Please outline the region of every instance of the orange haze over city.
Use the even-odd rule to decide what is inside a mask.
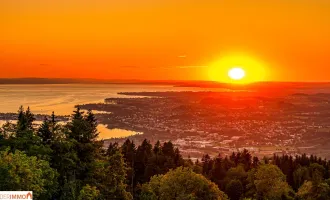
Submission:
[[[90,0],[0,0],[0,70],[0,78],[33,77],[58,78],[134,79],[149,80],[211,80],[223,82],[234,81],[227,75],[230,70],[237,67],[244,72],[244,77],[237,82],[272,81],[330,81],[330,1],[326,0],[222,0],[138,0]]]

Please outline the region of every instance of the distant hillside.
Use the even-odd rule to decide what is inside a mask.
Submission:
[[[167,85],[171,85],[181,87],[217,87],[221,88],[227,84],[209,81],[197,81],[191,80],[193,81],[181,80],[146,80],[130,79],[126,80],[94,79],[90,79],[58,78],[0,78],[0,84],[146,84]]]
[[[113,80],[91,79],[81,79],[61,78],[0,78],[0,84],[158,84],[173,85],[186,83],[183,81],[176,81],[148,80]]]
[[[0,84],[64,84],[73,83],[77,83],[81,82],[81,81],[73,79],[57,79],[39,78],[1,78],[0,80]]]
[[[0,78],[0,84],[145,84],[168,85],[172,85],[176,87],[188,87],[211,88],[222,88],[244,90],[265,90],[269,91],[271,89],[279,90],[286,89],[312,89],[316,87],[325,88],[330,88],[330,83],[324,82],[259,82],[247,84],[237,84],[225,83],[210,81],[186,80],[140,80],[136,79],[126,80],[117,80],[95,79],[84,79],[62,78]]]

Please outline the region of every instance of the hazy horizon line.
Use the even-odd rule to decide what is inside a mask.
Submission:
[[[37,77],[12,77],[8,78],[4,77],[0,77],[0,85],[1,83],[2,85],[1,80],[4,81],[31,80],[42,80],[73,81],[97,81],[101,83],[109,82],[107,83],[116,82],[123,82],[121,83],[130,82],[164,82],[173,83],[177,82],[182,83],[197,82],[220,84],[235,84],[237,83],[226,82],[207,80],[201,80],[195,79],[187,80],[157,79],[115,79],[93,78],[63,78],[55,77],[57,78]],[[330,83],[330,80],[324,81],[277,81],[271,80],[269,81],[258,81],[254,82],[244,83],[246,86],[246,84],[267,83]],[[78,83],[84,83],[82,82],[75,82]],[[23,83],[21,84],[25,84],[27,83]],[[19,84],[21,83],[16,83]]]

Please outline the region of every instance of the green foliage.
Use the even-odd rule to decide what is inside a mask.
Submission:
[[[53,133],[50,128],[51,127],[51,123],[46,117],[43,122],[39,128],[37,132],[37,135],[41,138],[42,138],[43,143],[48,144],[50,144],[53,139]]]
[[[250,169],[252,165],[252,157],[250,153],[245,149],[241,152],[240,152],[235,153],[234,151],[230,157],[230,160],[236,165],[234,166],[242,165],[245,171],[251,170]]]
[[[90,110],[86,114],[78,107],[74,112],[69,123],[62,126],[58,124],[54,113],[37,128],[33,123],[34,117],[29,108],[25,111],[22,106],[18,113],[18,124],[6,123],[0,130],[0,190],[33,190],[35,195],[39,199],[53,199],[66,200],[89,199],[104,200],[111,199],[136,200],[191,199],[228,199],[221,190],[225,191],[231,199],[257,199],[282,200],[292,199],[295,195],[291,187],[298,191],[296,196],[297,200],[312,199],[322,200],[329,199],[330,169],[330,162],[317,157],[304,155],[293,157],[285,155],[265,158],[261,161],[256,157],[252,157],[248,151],[236,152],[227,157],[218,156],[212,159],[209,155],[204,155],[201,161],[197,160],[195,164],[190,158],[184,160],[178,148],[170,141],[162,144],[158,141],[154,146],[146,139],[139,145],[128,139],[121,146],[117,143],[111,143],[106,152],[103,148],[103,141],[98,141],[97,120]]]
[[[246,171],[245,171],[243,166],[239,165],[241,166],[234,167],[229,169],[226,174],[226,181],[229,182],[232,180],[237,180],[241,181],[241,183],[245,182],[246,179],[248,175]]]
[[[243,152],[231,153],[233,154],[229,157],[222,158],[220,155],[212,160],[208,155],[204,155],[202,159],[203,167],[203,174],[218,185],[221,189],[225,190],[228,183],[232,180],[239,179],[243,185],[244,191],[247,183],[246,179],[247,175],[246,170],[248,170],[252,167],[258,165],[258,162],[253,164],[252,160],[253,158],[255,162],[259,160],[252,157],[248,151],[244,150]]]
[[[59,196],[58,198],[61,200],[74,200],[78,199],[76,198],[78,194],[79,181],[75,180],[74,178],[70,177],[70,180],[68,180],[65,178],[64,177],[63,185],[61,185]]]
[[[135,145],[133,141],[131,142],[128,138],[124,143],[121,148],[121,151],[123,155],[125,163],[126,163],[128,168],[127,173],[127,182],[130,187],[130,189],[129,187],[131,193],[134,193],[135,177],[134,162],[135,161],[136,149]]]
[[[289,198],[289,194],[291,193],[291,189],[287,182],[286,183],[286,178],[282,171],[276,166],[274,165],[269,164],[265,164],[259,166],[255,174],[254,182],[256,189],[256,197],[259,199],[271,199],[275,200],[277,199],[281,200],[283,196]]]
[[[40,127],[35,130],[33,126],[34,117],[29,108],[25,111],[22,106],[18,113],[18,120],[17,125],[13,126],[8,125],[2,130],[3,136],[0,142],[2,146],[9,147],[11,152],[18,150],[23,151],[28,156],[35,156],[40,159],[50,161],[50,166],[60,174],[56,182],[60,185],[59,190],[53,194],[52,198],[63,199],[77,199],[82,186],[88,183],[95,172],[95,166],[98,159],[103,159],[103,142],[95,140],[98,135],[96,127],[97,123],[93,113],[89,111],[86,116],[78,107],[72,117],[72,122],[63,127],[57,124],[55,114],[53,113],[50,120],[46,118]],[[14,134],[10,134],[10,129],[14,129]]]
[[[61,176],[58,181],[63,186],[60,190],[58,198],[63,199],[76,199],[83,185],[93,182],[93,178],[97,172],[96,167],[99,159],[104,159],[103,156],[104,152],[102,148],[104,142],[96,140],[98,133],[96,128],[97,124],[96,120],[92,112],[89,111],[86,116],[80,110],[79,106],[72,116],[72,121],[68,123],[61,134],[58,133],[59,129],[56,123],[54,114],[52,120],[48,122],[51,126],[50,131],[55,137],[51,144],[53,151],[52,163],[54,168],[57,169]]]
[[[16,135],[16,131],[17,129],[16,124],[10,123],[11,122],[6,122],[0,129],[0,141],[2,145],[0,146],[6,146],[5,141],[6,140]]]
[[[306,181],[299,189],[297,193],[297,197],[300,199],[306,200],[310,200],[314,199],[314,194],[311,194],[311,193],[313,189],[313,185],[311,181]]]
[[[56,141],[52,144],[53,154],[51,164],[52,162],[52,167],[58,171],[60,175],[58,181],[61,186],[58,196],[58,198],[63,199],[74,199],[79,191],[79,182],[75,179],[77,179],[76,175],[77,167],[78,169],[77,163],[79,163],[79,158],[76,151],[76,141],[71,139]]]
[[[29,157],[25,154],[17,150],[15,153],[10,153],[8,150],[0,152],[0,190],[4,191],[23,190],[33,191],[35,197],[39,199],[49,199],[56,191],[58,185],[56,179],[58,175],[55,170],[50,167],[48,161],[40,160],[35,157]]]
[[[152,177],[149,183],[144,184],[142,187],[142,192],[139,199],[148,200],[152,200],[156,199],[161,200],[170,200],[175,199],[180,200],[193,199],[214,200],[218,200],[227,199],[227,196],[222,192],[221,192],[215,184],[208,180],[203,176],[199,174],[194,173],[191,169],[179,167],[179,168],[170,171],[164,175],[160,175]]]
[[[70,138],[74,139],[80,143],[89,143],[96,142],[96,140],[99,134],[98,135],[97,128],[97,122],[94,115],[91,111],[88,111],[86,116],[82,110],[81,112],[79,107],[77,107],[77,108],[72,115],[72,120],[71,122],[67,124],[68,130],[69,130],[68,135]]]
[[[197,159],[193,167],[192,168],[193,171],[198,174],[202,174],[203,172],[203,168],[201,164],[203,164]]]
[[[126,177],[126,173],[127,169],[122,155],[118,150],[106,160],[99,160],[95,165],[95,170],[92,178],[90,182],[98,188],[101,192],[100,197],[102,199],[117,199],[128,200],[132,199],[132,195],[125,190],[127,186],[125,183]]]
[[[110,143],[106,153],[107,156],[110,156],[114,154],[119,151],[119,146],[117,142],[113,143]]]
[[[314,163],[309,166],[310,175],[313,183],[316,184],[320,183],[322,182],[324,178],[323,178],[325,173],[325,169],[322,165],[315,163]]]
[[[36,135],[33,126],[34,116],[31,112],[29,108],[25,111],[24,111],[23,107],[20,107],[18,115],[18,120],[16,125],[8,123],[3,126],[3,138],[0,142],[2,147],[2,151],[8,147],[10,148],[11,152],[18,150],[22,151],[29,156],[36,156],[41,159],[50,161],[50,155],[52,152],[51,148],[42,142],[41,138]]]
[[[21,132],[25,131],[29,129],[31,130],[32,128],[32,123],[34,119],[32,114],[31,113],[29,107],[28,109],[28,113],[24,111],[24,110],[23,106],[21,106],[18,111],[18,115],[17,130],[17,137],[19,137],[21,136]]]
[[[136,186],[148,182],[152,176],[160,174],[164,174],[170,170],[183,165],[184,161],[180,153],[179,149],[175,148],[171,142],[165,142],[162,146],[159,141],[155,144],[154,149],[148,140],[144,140],[141,145],[136,148],[134,142],[127,139],[123,144],[120,149],[123,155],[128,168],[127,173],[127,182],[129,190],[133,195],[136,199],[139,196],[140,188]],[[117,151],[116,144],[110,144],[108,149],[108,153]]]
[[[330,177],[329,179],[325,180],[325,181],[330,187]]]
[[[305,181],[310,179],[309,172],[307,167],[303,167],[299,166],[299,168],[295,170],[293,174],[294,184],[294,189],[297,190],[303,185]]]
[[[236,180],[232,180],[226,185],[226,189],[225,191],[228,196],[230,199],[231,200],[240,200],[241,196],[242,196],[244,191],[243,190],[243,186],[241,182],[242,181]]]
[[[100,195],[100,191],[95,187],[91,187],[91,186],[87,184],[87,185],[83,187],[79,194],[78,199],[79,200],[95,200],[99,199]]]
[[[297,193],[297,197],[304,200],[316,199],[317,200],[323,200],[330,199],[330,187],[326,180],[324,180],[324,176],[326,172],[325,168],[321,165],[316,163],[314,163],[309,166],[309,170],[311,179],[311,181],[306,181],[299,189]]]
[[[248,197],[252,198],[256,196],[257,191],[256,187],[255,182],[256,177],[255,177],[257,169],[258,168],[252,168],[247,174],[247,180],[246,191],[245,196]]]
[[[306,181],[299,189],[297,193],[297,195],[298,199],[305,200],[326,200],[330,199],[330,189],[329,185],[324,182],[315,184],[311,181]]]
[[[149,181],[149,177],[144,175],[146,170],[145,170],[148,164],[148,160],[152,155],[152,146],[149,141],[145,140],[144,140],[140,146],[139,145],[136,152],[134,169],[136,183],[137,182],[142,183]]]

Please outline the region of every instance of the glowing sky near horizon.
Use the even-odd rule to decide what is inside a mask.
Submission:
[[[92,0],[0,0],[0,77],[46,77],[120,79],[180,79],[209,80],[209,66],[227,56],[244,55],[264,63],[267,75],[264,80],[283,81],[330,81],[330,1],[326,0],[212,0],[138,0]],[[221,74],[218,81],[222,81]]]

